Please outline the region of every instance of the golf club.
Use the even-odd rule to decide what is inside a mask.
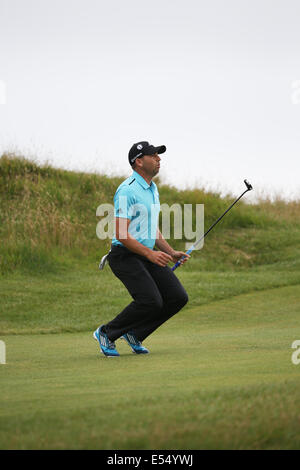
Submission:
[[[189,255],[196,247],[205,237],[212,229],[225,215],[243,196],[246,192],[251,191],[253,188],[251,184],[245,179],[244,182],[247,188],[230,206],[214,223],[204,234],[200,239],[195,242],[192,246],[192,247],[185,253]],[[173,272],[177,267],[181,266],[181,261],[185,258],[184,256],[178,261],[177,261],[175,265],[171,268]]]

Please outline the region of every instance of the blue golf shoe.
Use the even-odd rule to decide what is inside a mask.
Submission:
[[[122,336],[129,345],[134,353],[139,354],[148,354],[149,352],[149,350],[147,348],[143,347],[141,342],[131,333],[127,333]]]
[[[103,325],[101,325],[98,329],[94,331],[93,335],[94,339],[98,341],[100,348],[101,352],[107,357],[115,357],[120,356],[115,346],[115,343],[109,340],[108,336],[102,330]]]

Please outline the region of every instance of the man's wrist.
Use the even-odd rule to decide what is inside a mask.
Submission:
[[[153,250],[149,248],[146,248],[145,251],[144,255],[142,255],[148,259],[151,255],[153,252]]]
[[[171,256],[173,256],[175,252],[175,251],[168,243],[164,238],[157,238],[155,244],[159,251],[165,252],[167,254]]]
[[[165,248],[160,251],[163,251],[169,255],[172,256],[174,256],[175,250],[171,247],[169,246]]]

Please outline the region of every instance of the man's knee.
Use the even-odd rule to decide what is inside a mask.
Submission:
[[[187,294],[186,291],[182,291],[178,297],[177,298],[177,304],[180,308],[181,309],[186,305],[189,299]]]
[[[168,310],[172,310],[175,313],[179,311],[185,306],[189,299],[187,294],[185,290],[181,290],[183,291],[178,292],[165,302],[165,306]]]

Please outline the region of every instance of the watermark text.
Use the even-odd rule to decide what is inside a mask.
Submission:
[[[116,231],[116,217],[119,221],[119,232],[125,234],[124,239],[126,239],[128,234],[137,239],[151,239],[156,240],[158,227],[159,215],[161,212],[161,233],[166,240],[171,239],[169,238],[190,240],[186,244],[186,249],[190,248],[192,244],[203,237],[204,231],[204,204],[195,204],[195,211],[192,204],[184,204],[183,207],[179,204],[174,204],[170,206],[167,204],[152,204],[150,208],[140,203],[130,204],[126,196],[120,196],[118,202],[117,206],[107,203],[99,205],[96,211],[96,216],[101,218],[96,227],[96,235],[101,240],[114,238]],[[204,239],[194,248],[199,250],[203,247]],[[128,219],[130,221],[128,226]]]
[[[6,364],[6,346],[4,341],[0,340],[0,364]]]
[[[292,104],[296,105],[300,104],[300,80],[294,80],[291,84],[291,100]]]
[[[5,105],[6,103],[6,83],[2,80],[0,80],[0,105]]]
[[[291,360],[294,365],[296,365],[300,364],[300,340],[296,340],[292,342],[291,348],[295,349],[295,350],[292,355]]]

